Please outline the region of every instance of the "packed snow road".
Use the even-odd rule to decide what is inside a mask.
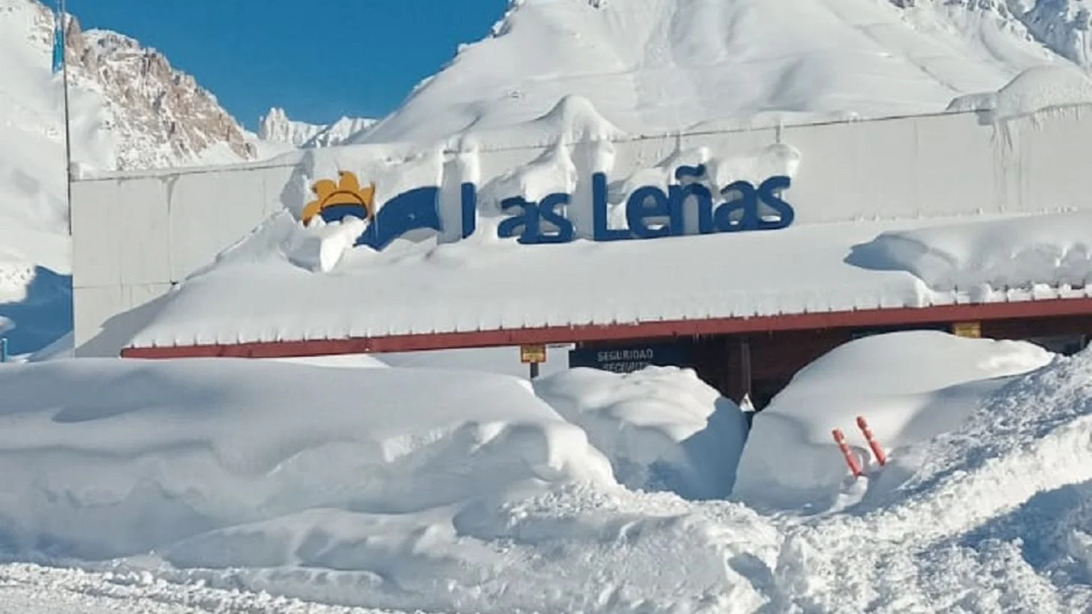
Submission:
[[[48,568],[25,564],[0,565],[0,612],[7,614],[202,614],[213,612],[227,614],[253,614],[261,612],[278,612],[288,614],[403,614],[377,610],[308,604],[295,600],[262,594],[213,589],[197,586],[179,586],[155,579],[149,574],[125,576],[108,573],[95,573],[69,569]]]

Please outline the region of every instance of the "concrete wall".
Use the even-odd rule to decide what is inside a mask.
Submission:
[[[735,132],[719,132],[632,139],[613,143],[613,178],[658,165],[677,151],[703,147],[722,159],[736,157],[744,163],[776,143],[789,145],[802,155],[787,200],[795,207],[797,224],[881,218],[949,217],[989,212],[1032,212],[1092,208],[1084,181],[1087,161],[1092,159],[1092,125],[1086,120],[1092,105],[1057,108],[995,125],[985,123],[973,112],[847,123],[806,125]],[[104,321],[152,301],[246,235],[264,219],[286,207],[298,213],[307,198],[305,179],[329,175],[335,167],[356,170],[363,182],[385,174],[385,183],[424,185],[433,180],[450,187],[476,173],[479,185],[540,158],[545,148],[532,146],[479,149],[472,161],[479,171],[466,171],[461,156],[446,152],[416,157],[410,166],[391,166],[392,151],[413,152],[408,145],[347,147],[291,155],[268,163],[78,180],[73,187],[75,337],[78,355],[113,354],[109,344],[86,344],[100,333]],[[450,196],[441,196],[441,210],[451,209]],[[578,146],[568,148],[574,160],[583,159]]]
[[[216,255],[251,232],[259,222],[281,208],[280,194],[295,168],[294,164],[212,170],[198,169],[176,173],[110,177],[74,182],[72,195],[74,335],[78,355],[96,355],[103,352],[85,346],[111,317],[148,303],[199,268],[212,262]]]

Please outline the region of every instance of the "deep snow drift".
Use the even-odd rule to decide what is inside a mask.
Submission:
[[[755,125],[802,119],[864,117],[943,111],[956,96],[996,90],[1028,67],[1067,62],[1037,42],[1023,24],[980,3],[918,2],[904,9],[886,0],[703,0],[695,2],[668,0],[522,0],[511,2],[508,14],[493,27],[493,36],[464,48],[444,70],[423,82],[398,111],[355,138],[355,142],[431,141],[526,124],[571,93],[589,99],[605,118],[629,133],[646,134],[683,129]]]
[[[913,230],[885,232],[869,243],[856,246],[848,261],[877,269],[910,272],[935,291],[947,292],[962,289],[984,297],[995,291],[1032,290],[1037,286],[1081,288],[1092,280],[1092,243],[1087,234],[1092,225],[1092,216],[1087,213],[1069,213],[1039,217],[1017,217],[1009,219],[943,224]]]
[[[682,501],[663,494],[653,510],[616,483],[610,459],[590,444],[584,429],[567,421],[517,378],[464,372],[340,365],[321,367],[274,361],[194,361],[158,362],[66,360],[0,368],[0,468],[0,550],[19,559],[92,562],[131,556],[122,569],[150,569],[174,580],[204,580],[220,587],[235,584],[317,600],[414,609],[511,612],[523,608],[607,608],[654,598],[658,594],[696,594],[719,573],[710,558],[700,574],[689,566],[702,537],[671,517],[686,510]],[[611,418],[623,430],[666,433],[651,455],[628,457],[628,483],[646,489],[692,488],[712,496],[727,496],[726,469],[664,482],[653,469],[665,458],[669,468],[701,468],[738,457],[742,437],[740,412],[686,372],[676,370],[624,378],[604,374],[593,388],[602,404],[632,408]],[[632,405],[635,389],[689,390],[689,397],[656,403],[656,425]],[[727,444],[683,451],[687,431]],[[631,586],[631,581],[672,560],[676,570]],[[557,501],[573,501],[565,516],[555,517]],[[555,394],[581,392],[555,381]],[[720,545],[696,556],[717,558]]]
[[[1074,612],[1092,607],[1087,531],[1092,429],[1092,351],[1064,359],[1024,344],[961,339],[938,332],[880,335],[840,347],[805,371],[755,424],[739,473],[757,458],[790,458],[764,486],[765,501],[753,500],[742,479],[731,501],[689,501],[667,490],[702,479],[722,487],[742,431],[740,411],[681,370],[656,368],[627,376],[578,370],[541,379],[533,386],[502,376],[345,363],[323,367],[272,361],[62,361],[0,368],[0,548],[6,556],[98,570],[79,581],[56,574],[59,586],[84,585],[102,595],[144,592],[170,604],[186,591],[216,604],[217,590],[238,588],[317,601],[412,611],[757,612],[1017,611]],[[798,433],[825,431],[836,415],[873,416],[878,436],[890,447],[891,463],[853,484],[832,444],[810,443],[776,424],[793,419]],[[823,466],[834,495],[806,507],[793,500],[792,477],[818,474]],[[20,587],[34,568],[9,567],[8,573]],[[759,513],[749,503],[779,503],[778,514]]]
[[[883,446],[901,457],[901,448],[924,441],[958,427],[977,409],[983,398],[1005,385],[1012,377],[1044,366],[1054,356],[1037,345],[1025,342],[963,339],[936,331],[916,331],[868,337],[842,345],[800,371],[755,419],[739,467],[735,495],[754,505],[794,509],[829,509],[843,493],[843,482],[848,470],[832,439],[832,429],[842,429],[867,471],[879,469],[855,423],[857,416],[864,417]]]

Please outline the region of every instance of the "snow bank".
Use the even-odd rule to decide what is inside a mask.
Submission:
[[[938,292],[971,291],[978,300],[989,298],[991,292],[1012,289],[1032,290],[1036,285],[1082,287],[1092,279],[1092,215],[1085,213],[1061,213],[1047,216],[1022,217],[927,227],[913,230],[885,232],[869,243],[856,246],[847,262],[870,269],[908,271]]]
[[[372,354],[346,354],[342,355],[336,355],[305,357],[292,357],[267,359],[271,361],[336,368],[385,368],[389,365]]]
[[[1092,350],[1066,360],[1025,344],[962,339],[919,331],[873,337],[846,344],[810,366],[756,420],[740,466],[738,492],[759,459],[779,461],[749,492],[782,502],[802,499],[792,476],[834,459],[828,502],[840,497],[840,506],[821,514],[785,512],[763,515],[735,501],[686,501],[672,492],[628,492],[609,475],[626,461],[684,463],[687,447],[705,432],[724,449],[703,448],[700,459],[725,459],[738,432],[718,420],[718,398],[684,371],[660,368],[629,376],[578,370],[538,380],[536,390],[589,435],[531,394],[533,386],[508,377],[422,369],[338,369],[262,361],[64,361],[0,368],[0,548],[4,556],[77,564],[89,573],[0,565],[0,583],[12,583],[18,604],[34,581],[61,597],[110,596],[158,604],[342,614],[341,604],[405,611],[544,612],[791,612],[984,611],[1082,612],[1092,608],[1088,521],[1092,498]],[[854,484],[839,484],[846,471],[826,437],[858,412],[870,416],[880,438],[892,446],[892,463]]]
[[[836,503],[849,472],[831,436],[832,429],[841,428],[864,466],[875,470],[875,463],[854,421],[858,415],[866,418],[879,441],[893,457],[906,445],[923,441],[961,425],[985,396],[1005,384],[1007,377],[1032,371],[1048,363],[1054,355],[1031,343],[960,338],[940,332],[920,331],[866,337],[840,346],[801,371],[765,410],[756,415],[739,466],[734,496],[760,507],[826,509]]]
[[[384,516],[394,522],[451,505],[419,528],[442,522],[473,501],[499,496],[510,489],[546,484],[586,481],[610,487],[613,483],[608,462],[589,445],[582,431],[564,422],[516,380],[498,376],[379,369],[345,370],[266,362],[206,361],[144,364],[125,361],[60,361],[0,369],[0,540],[3,550],[13,554],[41,553],[90,559],[102,559],[154,551],[182,564],[256,565],[255,552],[242,546],[259,539],[254,530],[230,530],[237,525],[269,522],[323,508],[376,517],[376,534],[384,534]],[[290,564],[298,551],[269,534],[260,562],[271,567]],[[353,551],[353,541],[366,535],[362,528],[348,541],[329,533],[321,550]],[[215,539],[202,537],[214,531],[226,531]]]
[[[610,458],[618,481],[631,489],[672,491],[688,499],[724,498],[730,493],[737,464],[746,435],[747,423],[739,407],[700,380],[692,370],[672,367],[650,367],[632,374],[618,374],[589,369],[576,369],[534,381],[535,392],[568,420],[584,428],[593,444]]]
[[[261,591],[330,603],[411,610],[496,612],[541,611],[753,611],[763,600],[734,567],[724,565],[756,548],[773,549],[775,532],[752,512],[734,504],[696,513],[674,494],[640,495],[618,488],[606,458],[589,445],[583,430],[566,422],[532,394],[531,385],[509,377],[419,369],[336,369],[266,361],[200,360],[169,362],[62,360],[0,370],[0,551],[6,556],[109,570],[112,584],[154,584],[164,579],[214,589]],[[697,428],[716,400],[679,376],[657,378],[693,395],[691,427],[677,408],[675,437]],[[633,397],[635,390],[599,390],[601,403],[624,405],[605,396]]]
[[[432,368],[466,370],[494,373],[529,379],[529,365],[522,363],[520,359],[520,351],[518,347],[484,348],[422,351],[418,352],[388,353],[374,355],[377,359],[390,366],[406,368]],[[547,361],[539,366],[540,376],[548,376],[568,369],[568,352],[572,346],[547,346]]]
[[[1092,349],[1071,358],[1058,358],[1049,366],[1011,381],[983,399],[958,428],[910,447],[876,475],[861,506],[788,529],[771,575],[782,591],[776,604],[781,612],[804,606],[821,611],[899,611],[1086,612],[1092,609],[1092,580],[1088,567],[1088,489],[1092,475]]]
[[[1023,71],[996,92],[963,95],[952,100],[948,107],[949,112],[978,111],[985,112],[990,121],[995,122],[1014,118],[1059,106],[1092,103],[1092,80],[1085,71],[1072,65],[1061,64],[1030,67]]]
[[[134,347],[283,340],[487,330],[506,328],[630,323],[666,319],[701,319],[928,305],[928,297],[918,280],[906,272],[888,273],[845,264],[852,245],[866,242],[892,226],[890,222],[800,225],[779,231],[708,235],[603,244],[590,241],[523,247],[508,240],[496,243],[465,241],[416,250],[354,249],[344,256],[333,274],[311,273],[286,260],[284,246],[302,227],[284,211],[213,266],[188,278],[165,302],[155,318],[127,343]],[[724,284],[724,270],[708,263],[747,261],[758,265],[733,269],[732,284]],[[643,278],[656,280],[656,292],[650,293],[647,285],[632,282],[637,262]],[[938,302],[951,302],[955,298],[939,297]]]

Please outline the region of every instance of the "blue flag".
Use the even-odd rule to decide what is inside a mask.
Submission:
[[[65,41],[63,23],[64,15],[63,10],[59,8],[55,13],[55,19],[54,38],[52,62],[52,72],[55,74],[62,71],[64,61]]]

